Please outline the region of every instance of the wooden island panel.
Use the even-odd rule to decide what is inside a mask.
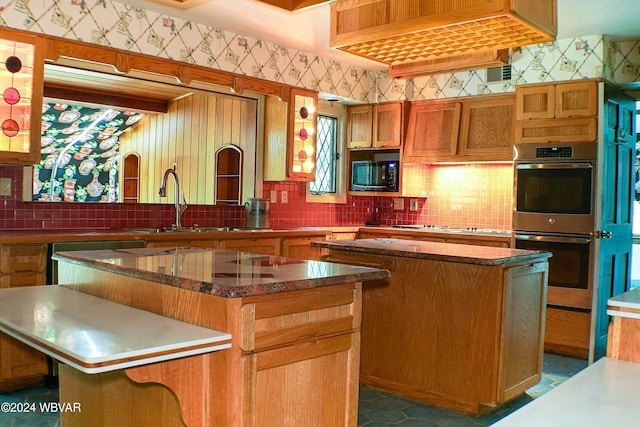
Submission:
[[[183,278],[165,277],[175,285],[155,280],[163,264],[154,257],[123,263],[147,270],[148,276],[127,274],[128,267],[110,267],[98,259],[100,266],[78,263],[83,255],[70,254],[60,261],[60,282],[76,290],[190,323],[231,333],[232,348],[201,356],[198,360],[188,357],[157,367],[153,365],[125,370],[120,376],[104,375],[64,374],[60,379],[60,397],[63,402],[93,399],[88,408],[112,407],[119,411],[100,412],[102,426],[137,426],[179,425],[177,419],[192,420],[191,426],[327,426],[357,426],[357,416],[360,334],[361,280],[388,276],[388,272],[319,263],[312,264],[327,271],[308,273],[303,277],[292,273],[310,270],[309,261],[216,250],[183,249],[131,249],[129,253],[157,254],[171,264],[171,253],[176,253]],[[210,284],[185,279],[192,270],[188,255],[199,259],[209,257],[220,263],[199,263],[212,266],[210,271],[199,271],[195,276],[209,278]],[[91,412],[61,414],[62,425],[91,425]],[[178,410],[166,409],[175,407],[165,393],[152,389],[149,381],[166,383],[178,397]],[[212,277],[221,277],[220,283],[249,283],[248,289],[217,287]],[[149,422],[123,414],[140,412],[154,413]],[[236,269],[239,278],[229,277],[229,272]],[[122,268],[124,274],[105,270]],[[180,262],[184,253],[188,260]],[[120,396],[136,396],[129,400]],[[188,373],[200,372],[199,377]]]
[[[390,269],[390,279],[367,282],[363,287],[362,336],[360,381],[365,384],[417,400],[471,414],[480,414],[522,393],[541,380],[547,276],[548,266],[545,257],[518,261],[517,256],[506,263],[491,264],[460,262],[400,255],[396,252],[387,256],[382,249],[371,253],[352,251],[343,245],[326,242],[319,244],[330,251],[323,260]],[[444,245],[452,248],[460,245],[425,242],[416,243],[392,239],[370,239],[378,241],[391,248],[395,245],[412,245],[419,253],[421,245]],[[513,251],[501,248],[485,248],[491,250]],[[354,246],[363,241],[353,240]]]

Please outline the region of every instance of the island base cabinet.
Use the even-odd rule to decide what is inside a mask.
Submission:
[[[544,262],[525,263],[518,265],[485,265],[360,253],[330,249],[327,261],[382,267],[391,271],[391,279],[366,282],[363,287],[362,298],[361,356],[360,383],[430,404],[470,414],[481,414],[520,394],[540,381],[542,369],[544,326],[548,264]]]
[[[288,347],[270,350],[245,356],[244,366],[250,371],[244,376],[249,382],[251,392],[245,395],[247,399],[246,409],[255,404],[255,410],[248,412],[256,415],[245,421],[244,426],[267,427],[295,426],[300,427],[316,427],[357,426],[357,420],[359,351],[359,332],[316,340]]]
[[[320,291],[303,291],[277,297],[267,296],[245,300],[241,313],[241,334],[239,346],[243,350],[242,365],[245,372],[242,376],[245,387],[243,427],[279,427],[283,426],[314,427],[357,426],[358,384],[360,353],[361,283],[326,288]]]
[[[60,372],[60,397],[63,402],[83,402],[91,398],[104,403],[83,407],[83,413],[62,414],[62,426],[108,426],[129,427],[179,425],[171,423],[173,413],[166,413],[160,421],[144,424],[131,417],[119,418],[112,414],[104,414],[117,421],[111,424],[91,423],[65,424],[66,419],[85,419],[94,409],[102,416],[102,406],[124,413],[143,410],[159,415],[166,400],[165,394],[148,387],[159,383],[166,392],[179,398],[178,414],[188,427],[342,426],[357,427],[358,379],[360,352],[361,282],[339,284],[322,287],[236,298],[223,297],[65,262],[60,262],[60,280],[72,289],[193,324],[227,332],[232,335],[232,347],[226,350],[126,369],[127,381],[120,379],[116,387],[100,374],[85,375],[66,367]],[[189,362],[201,357],[202,363]]]
[[[547,273],[548,267],[547,263],[532,264],[509,268],[505,270],[505,300],[503,314],[503,337],[504,343],[501,347],[501,368],[499,372],[500,384],[498,391],[498,402],[505,402],[521,394],[541,380],[542,368],[543,363]]]

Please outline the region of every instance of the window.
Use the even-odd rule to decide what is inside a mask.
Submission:
[[[337,152],[337,119],[329,116],[319,115],[317,125],[317,145],[316,168],[315,181],[310,182],[309,190],[313,194],[335,193],[336,189],[336,176],[335,172],[336,168]]]
[[[346,192],[344,186],[344,159],[342,155],[343,147],[344,121],[346,117],[345,108],[326,105],[320,102],[316,136],[317,140],[316,169],[315,181],[309,183],[307,187],[307,202],[344,203],[346,200]]]

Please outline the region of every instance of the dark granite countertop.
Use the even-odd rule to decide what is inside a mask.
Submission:
[[[324,248],[371,254],[425,259],[442,261],[488,265],[504,265],[518,263],[544,261],[550,257],[552,253],[507,248],[436,242],[407,240],[387,238],[375,238],[373,239],[365,239],[334,241],[315,242],[311,244]]]
[[[223,297],[244,297],[307,289],[387,278],[390,274],[387,270],[316,261],[204,248],[186,247],[182,248],[151,248],[58,252],[53,255],[54,260],[84,265],[101,270],[180,287]]]

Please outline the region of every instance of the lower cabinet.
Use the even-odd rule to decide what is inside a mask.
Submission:
[[[591,318],[591,313],[574,309],[566,309],[558,307],[547,307],[546,314],[545,339],[545,350],[548,351],[586,359],[589,357]]]
[[[313,342],[269,350],[245,356],[243,365],[249,367],[244,376],[252,385],[253,395],[251,399],[255,401],[255,420],[252,425],[263,427],[300,426],[314,427],[319,426],[355,426],[357,421],[357,377],[358,353],[353,350],[359,347],[359,333],[352,333],[329,338],[317,339]],[[295,404],[281,404],[284,402],[295,402]]]
[[[361,290],[358,284],[355,289],[351,285],[339,289],[290,297],[269,298],[242,306],[241,324],[243,332],[240,345],[243,351],[243,377],[249,392],[243,399],[246,405],[255,405],[254,409],[246,412],[254,415],[247,424],[260,427],[303,426],[357,426],[359,354],[360,344],[360,312]]]
[[[433,405],[471,414],[481,414],[517,396],[540,381],[542,371],[545,305],[548,264],[544,262],[515,262],[510,265],[483,265],[374,254],[330,248],[326,261],[389,269],[390,279],[367,282],[363,287],[360,383]]]
[[[358,408],[362,287],[360,282],[249,297],[223,297],[71,264],[64,263],[61,276],[73,289],[190,323],[232,333],[232,347],[202,356],[192,356],[165,363],[168,375],[174,376],[189,366],[203,370],[201,375],[183,391],[193,399],[203,401],[202,418],[210,422],[190,425],[253,427],[314,427],[357,426],[357,412]],[[153,369],[152,365],[101,374],[82,374],[71,368],[61,372],[60,380],[61,402],[82,401],[82,413],[61,413],[62,425],[99,425],[107,427],[137,426],[180,426],[180,407],[174,394],[165,386],[157,387],[157,381],[137,381],[130,371]],[[88,400],[97,401],[95,410],[102,417],[89,419]],[[68,371],[75,371],[70,379]]]
[[[231,238],[226,238],[217,236],[213,239],[191,239],[155,240],[146,242],[146,247],[183,247],[188,246],[214,248],[267,255],[280,256],[310,260],[318,260],[321,254],[319,248],[310,244],[315,241],[325,241],[326,235],[306,236],[302,236],[298,235],[290,237],[285,236],[281,237]]]
[[[255,239],[245,239],[221,240],[218,247],[222,249],[261,254],[266,255],[272,255],[276,256],[280,255],[280,238],[257,238]]]
[[[39,383],[48,372],[48,364],[46,355],[23,344],[4,333],[0,333],[0,391],[14,390]],[[47,244],[21,244],[19,245],[0,245],[0,288],[5,288],[46,285]]]
[[[312,237],[299,237],[283,238],[281,246],[281,256],[309,260],[319,260],[321,253],[320,248],[311,245],[312,242],[317,241],[322,241],[326,240],[326,236],[316,236]]]

